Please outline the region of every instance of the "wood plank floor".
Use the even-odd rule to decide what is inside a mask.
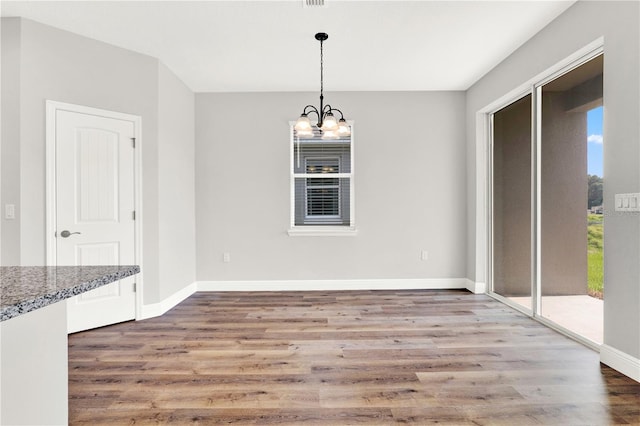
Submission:
[[[196,293],[163,316],[143,321],[124,323],[69,336],[69,406],[70,424],[194,424],[387,425],[391,424],[518,425],[585,425],[640,424],[640,384],[599,363],[598,354],[484,295],[476,295],[463,291],[334,291],[328,292]]]

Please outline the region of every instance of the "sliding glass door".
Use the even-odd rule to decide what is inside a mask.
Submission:
[[[532,297],[531,273],[532,261],[532,158],[531,127],[532,95],[527,95],[493,114],[492,125],[493,145],[492,169],[493,219],[492,223],[493,235],[493,263],[491,268],[493,276],[493,291],[531,310]]]
[[[602,343],[602,240],[603,236],[602,195],[602,143],[603,55],[595,54],[588,59],[532,86],[530,93],[491,114],[491,264],[491,291],[509,303],[566,331],[597,344]]]
[[[603,324],[603,309],[602,296],[589,291],[590,271],[598,267],[602,272],[602,263],[596,265],[593,257],[589,255],[589,222],[602,222],[602,191],[596,205],[589,201],[590,174],[589,163],[600,161],[600,175],[602,158],[589,150],[590,139],[599,138],[598,142],[602,143],[602,122],[599,135],[590,134],[589,129],[593,127],[597,119],[588,112],[603,106],[603,56],[599,55],[538,88],[540,127],[539,141],[540,151],[540,256],[541,271],[540,284],[540,315],[579,335],[597,343],[602,344]],[[598,244],[602,255],[602,232],[596,236],[591,231],[591,245]]]

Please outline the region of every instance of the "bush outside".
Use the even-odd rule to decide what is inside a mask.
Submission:
[[[588,214],[588,264],[588,291],[591,296],[602,299],[603,295],[604,276],[603,253],[603,215]]]

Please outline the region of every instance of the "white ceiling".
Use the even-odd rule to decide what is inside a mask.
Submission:
[[[324,8],[303,7],[302,0],[258,1],[70,1],[2,1],[0,6],[2,16],[20,16],[158,58],[195,92],[279,91],[319,91],[319,43],[313,38],[316,32],[327,32],[330,38],[324,43],[325,63],[325,91],[428,90],[465,90],[576,1],[359,1],[327,0]]]

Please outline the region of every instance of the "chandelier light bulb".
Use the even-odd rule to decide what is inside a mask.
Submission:
[[[349,125],[346,121],[345,119],[340,119],[338,123],[337,132],[339,136],[350,136],[351,132],[350,126]]]
[[[320,138],[325,139],[339,139],[339,136],[336,130],[323,130],[322,137]]]
[[[313,138],[314,136],[314,134],[312,130],[310,128],[309,130],[297,131],[296,132],[296,136],[300,138]]]
[[[328,112],[325,117],[321,128],[323,132],[330,131],[336,131],[338,128],[338,123],[336,119],[331,112]]]
[[[302,114],[297,120],[295,125],[295,129],[298,133],[307,131],[311,131],[311,123],[307,115],[306,114]]]

